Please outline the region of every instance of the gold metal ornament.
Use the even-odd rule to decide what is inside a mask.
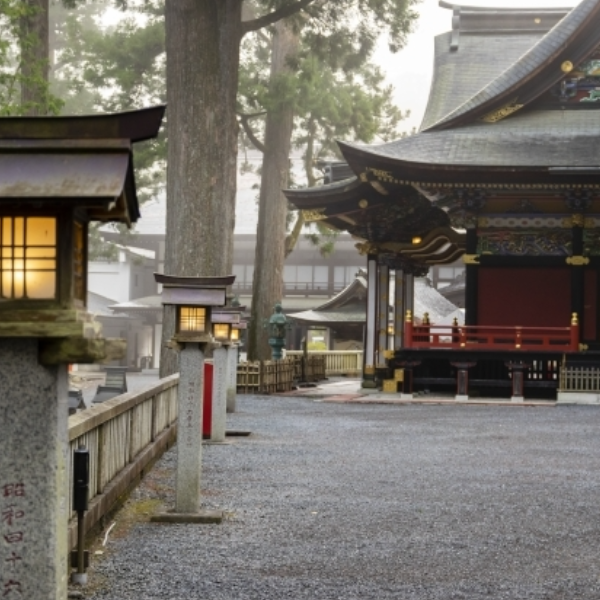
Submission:
[[[483,116],[482,119],[484,122],[491,123],[495,123],[501,120],[522,108],[525,105],[517,103],[515,99],[500,108],[490,112]]]
[[[588,265],[590,261],[588,257],[586,257],[577,255],[575,256],[567,257],[566,259],[566,263],[573,266],[581,266]]]
[[[476,254],[467,254],[463,255],[463,260],[464,264],[469,265],[479,265],[480,256]]]
[[[572,71],[574,67],[573,63],[571,61],[567,60],[568,61],[564,61],[561,65],[561,69],[564,73],[568,73]]]
[[[303,218],[306,223],[315,222],[321,221],[327,219],[327,215],[323,214],[324,208],[318,208],[320,209],[306,210],[302,210],[302,214]]]

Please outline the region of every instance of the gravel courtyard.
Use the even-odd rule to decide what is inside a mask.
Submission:
[[[148,523],[148,507],[156,510],[160,501],[172,508],[176,451],[172,449],[158,462],[129,500],[90,575],[91,586],[83,595],[96,600],[219,600],[338,599],[342,600],[431,599],[596,600],[600,598],[600,408],[592,407],[525,408],[521,407],[328,404],[307,399],[239,396],[237,413],[228,417],[228,429],[251,429],[252,437],[231,439],[232,444],[204,446],[203,463],[204,506],[226,510],[227,518],[219,525],[171,525]],[[137,515],[127,529],[119,525]]]

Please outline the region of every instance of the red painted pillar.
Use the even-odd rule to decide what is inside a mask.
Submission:
[[[580,329],[578,317],[577,313],[572,313],[571,326],[571,350],[575,352],[579,351],[580,333]]]

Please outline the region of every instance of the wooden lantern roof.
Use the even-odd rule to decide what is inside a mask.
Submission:
[[[106,115],[44,117],[0,117],[0,203],[7,205],[32,206],[49,205],[72,206],[86,211],[89,218],[93,220],[124,222],[130,224],[141,216],[134,182],[132,147],[133,143],[155,138],[158,134],[166,106],[157,106],[145,109]]]
[[[233,284],[235,280],[236,275],[218,276],[204,276],[200,277],[188,276],[174,276],[158,273],[154,273],[155,281],[165,287],[192,288],[224,288]]]

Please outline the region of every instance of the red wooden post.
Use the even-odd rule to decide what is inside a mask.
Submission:
[[[411,310],[407,310],[405,320],[405,347],[410,349],[413,345],[413,321],[412,314]]]
[[[521,328],[517,326],[516,331],[515,348],[518,349],[522,348],[521,347]]]
[[[580,329],[577,313],[572,313],[571,326],[571,351],[579,351]]]

